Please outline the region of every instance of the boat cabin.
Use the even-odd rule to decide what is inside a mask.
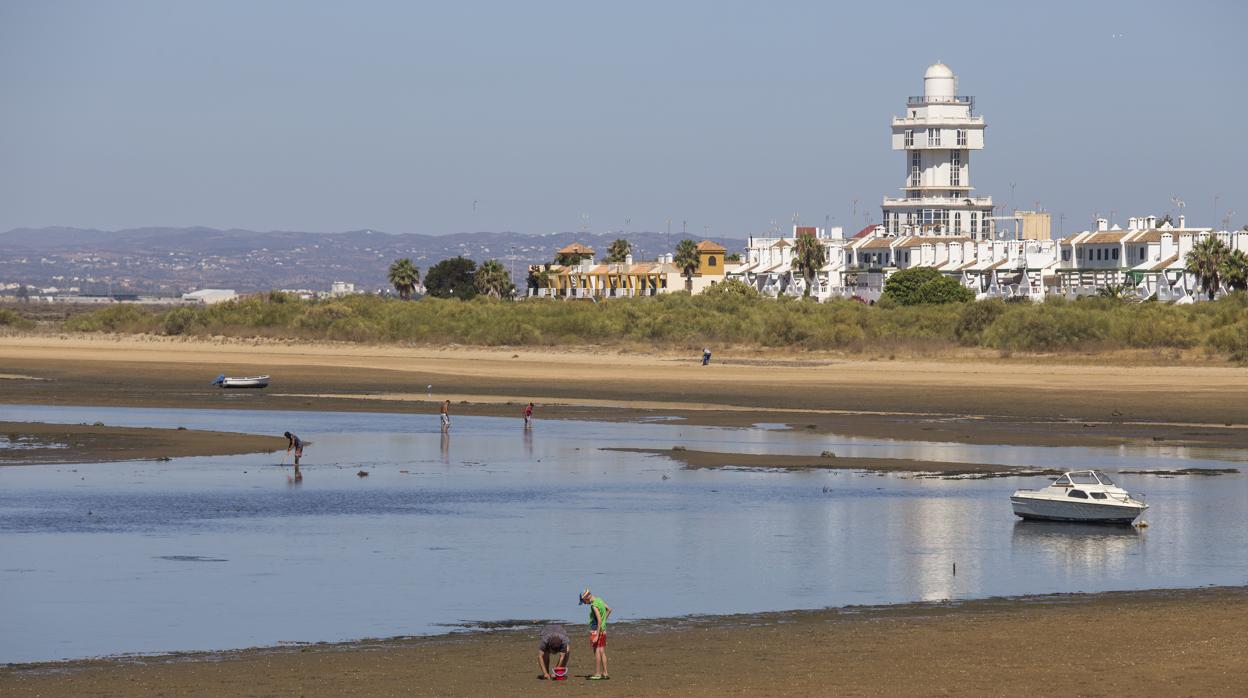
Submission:
[[[1103,500],[1109,498],[1104,489],[1116,487],[1112,480],[1102,471],[1088,470],[1086,471],[1074,471],[1066,473],[1055,480],[1050,486],[1054,488],[1069,488],[1067,492],[1068,497],[1080,499],[1094,499]]]

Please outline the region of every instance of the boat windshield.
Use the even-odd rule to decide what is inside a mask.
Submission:
[[[1079,472],[1073,472],[1068,475],[1075,484],[1084,485],[1094,485],[1099,484],[1095,476],[1092,471],[1083,471]]]
[[[1053,482],[1051,486],[1058,487],[1067,487],[1071,485],[1070,479],[1067,475],[1063,475]]]
[[[1114,482],[1102,471],[1094,471],[1094,473],[1103,485],[1108,486],[1114,486]]]

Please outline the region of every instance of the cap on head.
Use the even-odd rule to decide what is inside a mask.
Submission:
[[[589,603],[589,599],[591,596],[591,591],[587,586],[581,593],[579,599],[579,603],[583,605]]]

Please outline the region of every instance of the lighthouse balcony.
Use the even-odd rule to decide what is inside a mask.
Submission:
[[[964,104],[973,109],[975,100],[974,96],[936,95],[925,95],[923,96],[909,96],[907,102],[909,106],[924,106],[932,104]]]
[[[917,198],[883,197],[883,207],[898,207],[909,208],[933,205],[948,207],[957,207],[971,209],[990,208],[992,204],[992,197],[951,197],[924,196]],[[942,187],[943,190],[949,187]]]

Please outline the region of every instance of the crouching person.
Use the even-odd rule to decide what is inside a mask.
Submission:
[[[540,633],[538,661],[542,672],[541,679],[562,681],[566,679],[567,664],[570,652],[570,639],[562,625],[554,624],[545,625]],[[552,655],[557,655],[553,676],[551,671],[550,660]]]

